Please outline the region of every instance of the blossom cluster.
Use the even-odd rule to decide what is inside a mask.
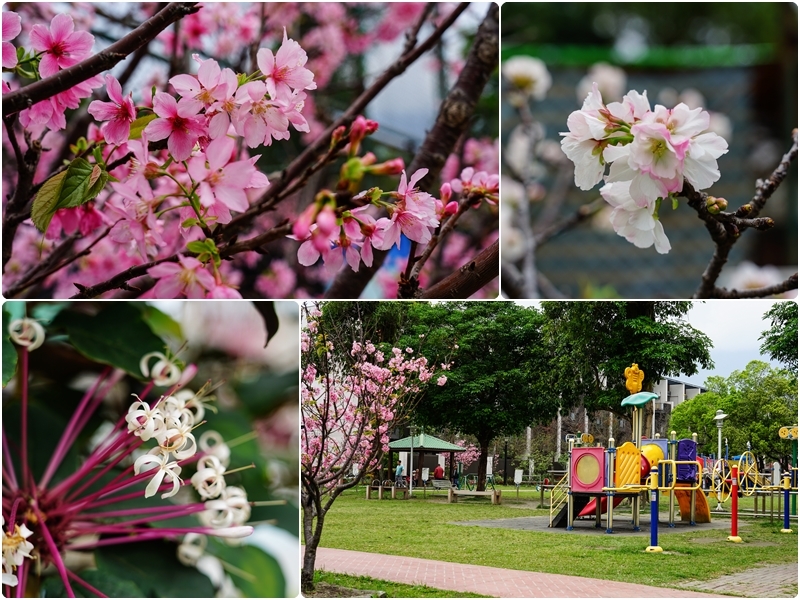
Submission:
[[[640,248],[654,246],[659,253],[668,253],[671,247],[658,217],[658,210],[662,201],[669,198],[677,205],[676,195],[683,189],[684,179],[697,190],[706,189],[720,178],[717,159],[728,150],[727,142],[717,134],[709,131],[709,114],[701,108],[690,109],[682,102],[670,110],[659,104],[652,110],[646,94],[630,90],[621,101],[605,104],[595,82],[581,109],[570,114],[567,122],[569,131],[562,134],[562,149],[575,165],[575,183],[580,189],[589,190],[602,180],[606,182],[599,192],[613,208],[611,223],[618,234]]]
[[[349,352],[353,361],[342,373],[328,364],[333,358],[334,345],[318,332],[319,310],[310,308],[307,327],[302,333],[301,350],[307,357],[324,355],[329,362],[309,360],[304,364],[302,373],[301,406],[303,421],[301,447],[301,465],[325,490],[339,486],[341,474],[353,471],[363,474],[376,467],[383,452],[388,450],[389,434],[403,401],[420,393],[439,371],[436,383],[441,386],[446,384],[447,378],[443,373],[450,365],[443,365],[440,371],[423,356],[413,357],[413,349],[392,348],[389,356],[370,341],[353,342]]]

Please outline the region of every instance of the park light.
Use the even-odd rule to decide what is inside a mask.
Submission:
[[[714,419],[717,423],[718,433],[718,447],[717,460],[720,467],[720,472],[724,478],[724,470],[722,460],[722,431],[724,419],[728,416],[721,410],[717,410]],[[720,511],[723,509],[718,495],[718,504],[716,510]]]

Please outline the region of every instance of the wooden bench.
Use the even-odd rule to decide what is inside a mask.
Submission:
[[[392,500],[396,498],[398,493],[402,494],[403,498],[407,500],[409,491],[407,488],[397,488],[391,480],[386,480],[382,482],[378,480],[373,480],[371,484],[366,489],[366,499],[369,500],[373,491],[377,491],[378,497],[379,500],[383,499],[384,491],[390,491]]]
[[[449,488],[448,493],[448,503],[453,503],[457,502],[457,496],[487,496],[491,497],[491,503],[497,505],[501,504],[501,490],[476,491],[464,490],[457,490],[453,488]]]
[[[433,479],[432,482],[433,491],[442,490],[448,490],[452,488],[452,484],[449,480],[445,479]]]

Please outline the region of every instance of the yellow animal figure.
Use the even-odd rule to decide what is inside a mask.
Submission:
[[[626,379],[626,388],[631,394],[635,394],[641,391],[645,373],[639,369],[638,364],[633,363],[631,367],[626,368],[624,372]]]

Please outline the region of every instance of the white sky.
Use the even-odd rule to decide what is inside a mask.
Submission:
[[[689,323],[695,328],[705,333],[712,341],[713,346],[710,351],[715,367],[712,371],[702,370],[690,377],[683,375],[677,378],[689,383],[703,385],[709,375],[728,377],[734,370],[743,370],[751,360],[761,360],[779,367],[779,363],[770,361],[768,357],[761,355],[759,336],[770,327],[769,320],[765,320],[763,316],[775,302],[774,300],[709,300],[707,301],[694,301],[687,315]],[[539,306],[539,301],[518,301],[517,304],[528,306]]]

